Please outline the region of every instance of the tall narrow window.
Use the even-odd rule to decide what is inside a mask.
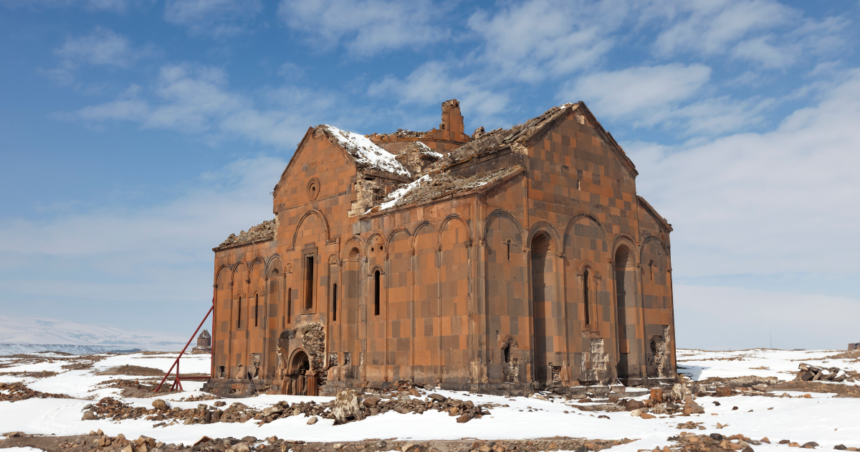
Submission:
[[[507,260],[510,261],[511,259],[511,242],[509,239],[507,242]]]
[[[259,296],[257,293],[255,296],[255,308],[254,315],[255,319],[254,323],[256,328],[258,326],[259,310]]]
[[[238,306],[237,325],[237,329],[241,328],[242,300],[241,295],[238,300]]]
[[[648,265],[649,269],[649,274],[650,282],[653,282],[653,261],[649,261]]]
[[[583,297],[585,309],[585,324],[591,324],[589,302],[589,273],[587,268],[583,275]]]
[[[287,323],[291,323],[292,301],[292,292],[291,288],[288,288],[287,295],[286,317],[286,321]]]
[[[374,301],[375,315],[380,315],[380,272],[378,269],[374,274]]]
[[[337,296],[337,283],[333,284],[332,295],[332,321],[336,321],[337,319],[337,308],[338,310],[337,301],[338,301]]]
[[[306,273],[305,271],[306,278],[305,285],[306,283],[305,292],[305,309],[308,310],[312,309],[313,305],[314,279],[314,256],[306,256]]]

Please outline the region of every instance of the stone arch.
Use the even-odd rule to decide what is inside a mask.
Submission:
[[[440,227],[438,232],[439,236],[439,243],[442,244],[442,234],[446,229],[448,225],[451,221],[458,221],[462,224],[464,228],[467,233],[467,243],[471,244],[472,239],[471,234],[471,228],[469,228],[468,222],[463,219],[460,215],[456,214],[450,214],[443,220]]]
[[[637,249],[636,243],[634,239],[630,236],[622,233],[623,234],[617,234],[612,243],[612,248],[611,246],[612,253],[612,257],[613,261],[618,250],[620,246],[625,246],[632,251]],[[633,254],[634,258],[636,257],[635,251]]]
[[[553,242],[553,247],[557,255],[558,254],[563,254],[563,249],[561,246],[561,238],[555,227],[549,222],[541,220],[533,224],[527,236],[526,243],[531,244],[536,236],[537,235],[542,232],[546,232]]]
[[[428,221],[424,220],[415,227],[411,235],[412,243],[412,247],[414,251],[415,247],[415,243],[416,237],[420,234],[422,229],[426,228],[430,228],[431,231],[438,234],[438,230]]]
[[[229,276],[229,280],[232,281],[234,271],[232,267],[224,264],[223,264],[215,271],[215,278],[213,283],[216,287],[216,289],[223,289],[222,287],[218,287],[218,281],[220,280],[222,272],[227,271]]]
[[[313,363],[308,353],[301,347],[297,347],[291,354],[287,364],[288,371],[292,374],[294,374],[301,370],[313,370],[312,367]],[[306,364],[307,367],[303,369]]]
[[[343,255],[341,257],[342,260],[350,259],[350,252],[354,249],[358,249],[359,253],[359,258],[364,257],[363,251],[366,247],[366,243],[359,235],[354,235],[347,240],[342,250]]]
[[[298,222],[295,228],[292,240],[290,249],[295,249],[296,239],[297,241],[298,234],[305,219],[312,215],[318,216],[323,227],[325,240],[326,242],[330,242],[330,238],[329,227],[326,219],[323,213],[316,209],[310,209],[306,212],[305,212]]]
[[[387,248],[388,244],[385,237],[382,233],[378,232],[373,232],[368,238],[365,243],[365,255],[370,256],[371,251],[370,251],[374,244],[374,240],[379,240],[384,247]],[[381,250],[375,250],[372,252],[378,252]]]
[[[525,231],[521,224],[516,218],[516,217],[509,212],[503,209],[497,209],[492,212],[486,217],[484,229],[482,233],[482,239],[486,240],[487,234],[491,223],[493,218],[500,217],[505,217],[512,221],[513,224],[517,227],[520,234],[523,234]]]
[[[272,271],[280,268],[279,272],[283,273],[283,262],[280,255],[276,253],[270,257],[266,263],[266,276],[269,277],[272,275]]]
[[[400,227],[395,229],[388,235],[386,242],[390,247],[390,243],[394,240],[395,235],[399,233],[405,233],[410,239],[412,235],[410,232],[407,228],[403,227]]]
[[[602,233],[604,240],[608,240],[608,235],[605,228],[595,215],[587,212],[582,212],[574,215],[568,222],[565,228],[564,235],[569,235],[571,230],[577,222],[581,219],[586,218],[594,222]]]
[[[235,278],[231,281],[235,284],[239,283],[243,283],[246,281],[236,281],[235,277],[240,274],[244,270],[249,276],[250,272],[250,267],[245,260],[238,260],[233,266],[233,278]]]
[[[647,244],[652,241],[656,241],[660,246],[668,257],[669,255],[669,249],[665,244],[658,236],[650,235],[643,240],[639,248],[639,261],[640,263],[645,260],[641,257],[644,253]]]

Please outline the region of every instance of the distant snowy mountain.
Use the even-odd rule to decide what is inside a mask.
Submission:
[[[42,351],[59,351],[76,354],[97,353],[112,351],[151,350],[180,350],[187,340],[171,333],[138,332],[115,328],[52,319],[0,316],[0,355],[4,355]]]

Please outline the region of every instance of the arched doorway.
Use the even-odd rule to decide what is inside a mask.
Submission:
[[[553,242],[550,236],[544,232],[540,232],[533,239],[531,243],[532,285],[534,334],[534,371],[536,382],[551,384],[552,375],[548,367],[553,364],[560,365],[560,363],[551,363],[550,358],[554,353],[551,321],[552,317],[552,305],[555,298],[555,293],[553,249]]]
[[[614,257],[616,292],[616,335],[619,355],[616,367],[618,378],[625,379],[631,377],[631,371],[635,372],[637,361],[630,358],[630,339],[635,340],[636,336],[635,329],[635,311],[636,305],[635,278],[635,264],[633,255],[628,247],[623,245],[618,248]]]
[[[318,395],[317,377],[314,371],[311,370],[310,364],[310,360],[306,352],[302,350],[296,350],[290,360],[288,371],[289,382],[285,392],[291,395]]]

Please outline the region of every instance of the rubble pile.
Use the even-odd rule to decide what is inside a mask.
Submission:
[[[14,402],[34,398],[72,398],[68,395],[64,394],[59,394],[45,393],[33,390],[29,388],[24,384],[19,382],[13,383],[0,383],[0,402],[5,401]]]
[[[226,240],[219,245],[216,249],[228,247],[236,245],[268,240],[272,239],[275,235],[277,231],[278,221],[277,217],[272,220],[268,220],[250,228],[248,231],[241,231],[239,235],[233,234],[231,233]]]
[[[854,382],[855,380],[839,368],[837,367],[824,368],[824,367],[813,366],[802,362],[799,366],[799,371],[796,377],[796,380],[808,381],[822,381],[841,382],[845,381],[850,382]]]
[[[669,392],[664,392],[663,388],[652,388],[650,398],[644,401],[622,398],[615,394],[609,395],[607,404],[579,405],[570,405],[582,411],[604,411],[609,412],[630,411],[631,415],[645,419],[651,419],[658,415],[687,415],[704,413],[704,409],[694,401],[695,395],[684,383],[676,383]],[[590,399],[581,399],[579,403],[594,402]]]
[[[161,422],[158,426],[180,423],[186,424],[239,423],[255,420],[261,425],[283,418],[303,415],[310,418],[334,419],[336,424],[362,420],[368,417],[392,411],[404,414],[410,413],[421,414],[430,410],[447,413],[460,424],[490,414],[489,408],[500,406],[492,403],[480,404],[446,397],[433,393],[422,399],[420,393],[412,386],[408,391],[388,391],[378,394],[361,394],[354,390],[342,390],[334,401],[320,404],[313,401],[290,404],[284,400],[261,410],[236,402],[224,409],[226,402],[218,401],[212,405],[199,404],[197,408],[189,409],[172,408],[166,400],[154,399],[152,408],[135,407],[110,397],[103,398],[98,403],[85,406],[83,420],[111,419],[115,421],[144,418],[148,420]]]
[[[336,450],[346,452],[362,451],[367,452],[383,451],[424,452],[452,452],[456,451],[485,452],[532,452],[552,450],[598,451],[633,442],[629,439],[615,440],[588,440],[581,438],[560,437],[519,440],[478,440],[474,439],[418,441],[387,439],[369,439],[361,441],[314,443],[299,441],[283,440],[273,436],[262,441],[250,435],[240,439],[231,437],[215,439],[204,436],[191,445],[177,444],[167,444],[145,436],[132,440],[121,434],[111,437],[100,431],[83,435],[59,437],[51,436],[26,435],[20,432],[6,433],[7,439],[0,441],[0,447],[32,447],[52,452],[79,452],[102,451],[133,452],[252,452],[300,452]]]

